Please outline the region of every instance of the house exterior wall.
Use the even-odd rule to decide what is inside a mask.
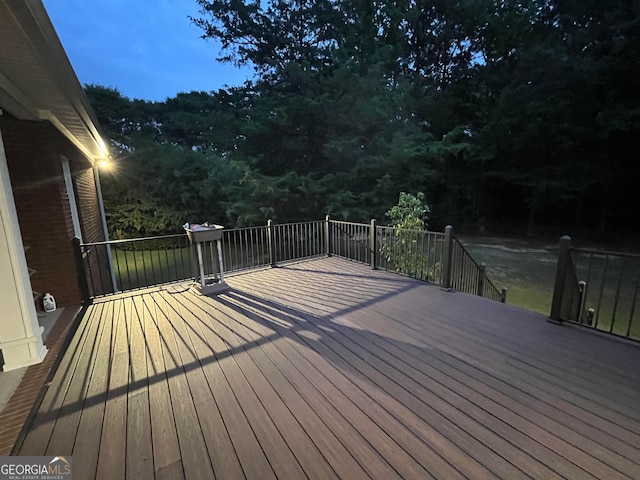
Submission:
[[[93,169],[73,171],[74,180],[82,233],[82,239],[84,243],[100,242],[106,240],[98,201],[96,179]],[[91,291],[95,289],[102,292],[114,292],[111,280],[109,259],[105,246],[95,246],[85,248],[86,255],[85,260],[87,280]]]
[[[42,361],[48,351],[42,342],[43,327],[39,326],[29,284],[29,275],[15,205],[5,152],[1,127],[0,129],[0,303],[2,310],[0,317],[0,352],[2,356],[0,367],[6,371],[16,369]]]
[[[81,227],[83,236],[83,241],[88,243],[92,242],[105,241],[104,233],[97,195],[96,185],[93,170],[84,168],[77,161],[72,172],[75,181],[76,197],[79,211]]]
[[[4,115],[0,120],[3,134],[8,167],[24,246],[30,247],[26,254],[28,266],[36,272],[31,276],[32,289],[41,293],[50,292],[60,306],[78,305],[81,300],[77,282],[71,243],[74,234],[73,221],[62,169],[61,155],[67,157],[79,187],[76,198],[81,221],[87,221],[83,234],[85,241],[101,240],[99,217],[95,187],[91,165],[69,141],[49,123],[19,120]]]

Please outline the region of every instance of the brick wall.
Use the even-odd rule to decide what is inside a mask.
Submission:
[[[49,123],[17,120],[6,114],[0,117],[0,122],[19,222],[24,244],[30,247],[26,254],[29,267],[37,271],[31,278],[32,288],[41,293],[50,292],[60,306],[76,305],[81,301],[76,279],[76,274],[70,240],[74,235],[71,213],[62,168],[60,156],[64,155],[69,159],[71,167],[83,189],[82,194],[78,196],[78,206],[82,216],[87,218],[87,238],[102,239],[97,231],[96,222],[97,198],[94,190],[93,197],[88,193],[92,185],[90,164],[70,142]]]
[[[94,174],[92,169],[85,169],[78,161],[71,166],[73,176],[75,181],[76,199],[78,207],[83,238],[84,242],[96,242],[105,240],[101,220],[97,196]]]
[[[87,243],[104,241],[105,239],[97,197],[97,193],[94,172],[90,169],[78,169],[74,171],[72,166],[72,173],[74,177],[76,195],[83,237],[83,241]],[[112,280],[110,275],[109,262],[106,249],[103,245],[86,248],[85,262],[90,290],[93,294],[109,292],[113,292]]]

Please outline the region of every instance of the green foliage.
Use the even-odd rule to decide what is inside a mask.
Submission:
[[[200,15],[192,21],[202,29],[203,36],[222,42],[224,61],[255,67],[257,81],[222,91],[183,93],[162,103],[128,99],[113,89],[92,85],[85,87],[98,117],[110,137],[119,168],[103,187],[113,233],[121,236],[176,231],[184,221],[212,220],[229,226],[262,224],[269,218],[280,221],[320,218],[327,214],[355,221],[382,218],[401,192],[429,192],[434,224],[460,223],[528,224],[532,231],[539,223],[613,226],[640,214],[636,187],[640,180],[635,158],[640,147],[640,65],[635,59],[640,48],[640,4],[638,0],[586,1],[529,0],[524,2],[483,0],[447,1],[268,1],[198,0]],[[423,228],[419,222],[408,226]]]
[[[392,230],[385,232],[381,241],[381,251],[387,261],[393,264],[396,271],[410,276],[424,279],[430,281],[434,281],[439,277],[440,263],[433,259],[438,258],[436,241],[431,244],[425,237],[428,217],[431,211],[422,192],[415,194],[401,192],[398,203],[385,214],[391,223]]]
[[[392,225],[398,229],[421,230],[426,230],[428,217],[431,211],[425,200],[425,195],[421,192],[414,194],[403,192],[401,191],[397,205],[393,206],[386,214]]]

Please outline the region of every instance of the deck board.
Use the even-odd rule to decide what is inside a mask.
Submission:
[[[640,479],[640,347],[575,328],[549,324],[543,316],[464,294],[443,291],[434,286],[337,258],[326,258],[228,276],[232,290],[217,297],[202,297],[182,284],[101,299],[89,308],[44,398],[33,425],[20,450],[20,455],[74,455],[74,473],[79,478],[349,478],[513,479],[517,478]]]
[[[48,455],[56,455],[55,450],[69,451],[73,449],[82,412],[78,405],[87,395],[90,378],[93,368],[89,368],[85,374],[78,373],[72,376],[64,398],[64,402],[60,410],[60,415],[55,424],[48,446],[44,453]],[[104,326],[99,321],[100,316],[98,310],[88,319],[85,340],[77,358],[78,366],[92,365],[91,361],[97,344],[93,339],[100,338]]]
[[[439,455],[433,445],[443,441],[433,429],[424,433],[432,437],[429,444],[421,443],[418,436],[409,424],[398,422],[401,405],[386,393],[381,394],[377,404],[371,393],[369,384],[359,385],[357,379],[347,379],[334,367],[350,367],[342,363],[338,355],[327,350],[321,350],[321,355],[305,355],[301,348],[293,346],[298,350],[296,354],[291,353],[291,360],[298,364],[304,362],[307,356],[318,370],[312,380],[317,389],[323,392],[326,400],[332,403],[336,409],[343,411],[348,422],[361,432],[365,438],[370,439],[372,445],[382,457],[387,459],[401,476],[412,478],[431,476],[435,477],[444,476],[448,478],[463,478],[458,470]],[[389,404],[399,410],[395,415],[389,411]],[[362,463],[366,465],[368,460],[363,459]]]
[[[146,348],[134,348],[139,345],[144,347],[145,343],[142,305],[135,299],[127,305],[128,319],[126,323],[128,342],[130,350],[130,366],[127,417],[126,472],[126,478],[152,478],[154,470],[150,405]]]
[[[93,313],[100,322],[102,326],[100,333],[95,339],[97,348],[91,360],[93,368],[85,400],[75,408],[81,408],[81,416],[72,453],[77,458],[83,458],[82,462],[74,464],[74,474],[81,478],[95,478],[101,439],[109,376],[109,369],[105,366],[109,364],[111,352],[111,337],[113,329],[110,312],[114,304],[104,303],[95,306]]]
[[[343,478],[367,478],[367,474],[387,478],[393,478],[397,475],[383,458],[368,444],[362,444],[362,434],[345,419],[345,410],[339,411],[316,387],[313,382],[313,372],[304,368],[304,363],[294,363],[283,353],[282,345],[277,347],[271,342],[260,345],[259,327],[254,324],[247,328],[245,322],[240,318],[245,330],[258,348],[252,349],[251,353],[262,372],[269,377],[287,405],[294,413],[307,432],[311,435],[318,448],[337,474]]]
[[[215,345],[215,336],[222,340],[226,346],[236,352],[232,355],[237,365],[226,377],[230,379],[236,379],[234,383],[238,398],[249,399],[260,402],[260,406],[248,404],[246,409],[248,420],[253,423],[260,423],[260,415],[271,420],[267,424],[275,428],[279,436],[264,439],[268,442],[266,454],[271,458],[278,458],[277,464],[288,464],[295,467],[296,471],[280,472],[280,475],[302,476],[304,470],[313,471],[322,478],[331,478],[335,475],[290,411],[269,382],[260,372],[258,365],[250,350],[245,348],[248,338],[235,328],[229,327],[227,315],[222,314],[215,323],[208,322],[208,317],[200,317],[209,327],[208,334],[199,329],[200,324],[194,315],[189,314],[187,308],[192,309],[199,299],[193,296],[193,303],[183,304],[183,312],[186,318],[195,320],[194,329],[198,329],[209,344]],[[282,450],[279,455],[274,455],[273,448]],[[247,386],[251,386],[251,392],[247,391]],[[270,435],[275,435],[275,431],[270,431]],[[275,473],[278,475],[279,465]],[[297,462],[301,469],[296,468]],[[259,396],[254,392],[260,392]],[[289,455],[288,450],[293,456]]]
[[[215,401],[215,390],[209,383],[209,379],[204,370],[201,371],[202,375],[194,386],[193,395],[196,409],[201,425],[203,434],[209,453],[216,478],[239,478],[243,476],[242,469],[226,426]],[[194,330],[193,334],[189,336],[193,347],[192,362],[198,361],[202,364],[211,361],[214,357],[214,352],[204,339],[200,331]],[[196,324],[196,328],[199,328],[199,324],[191,319],[192,315],[188,310],[184,309],[180,314],[188,325]]]
[[[27,451],[33,452],[32,455],[44,455],[50,441],[60,410],[63,406],[66,393],[78,361],[78,356],[87,338],[84,334],[91,322],[91,313],[88,313],[71,342],[57,369],[57,373],[48,386],[47,391],[39,407],[38,414],[34,420],[32,425],[23,442],[23,448]]]
[[[548,431],[566,442],[579,448],[591,456],[601,461],[606,464],[612,462],[620,466],[624,466],[629,474],[637,470],[637,465],[633,462],[628,462],[616,451],[621,447],[630,456],[639,454],[637,450],[624,447],[618,442],[612,441],[616,448],[610,449],[603,449],[601,445],[606,445],[605,439],[607,432],[592,430],[590,432],[595,441],[585,437],[576,431],[576,425],[582,425],[581,421],[574,418],[570,427],[565,426],[555,420],[547,417],[548,411],[543,413],[539,412],[533,412],[521,407],[518,403],[510,402],[509,407],[514,413],[518,413],[523,417]],[[477,357],[477,361],[484,362],[491,361],[485,356]],[[537,383],[529,377],[524,383],[528,385],[533,385]],[[492,400],[496,400],[497,394],[493,393]],[[516,377],[517,373],[514,371],[512,378]],[[520,427],[524,430],[526,425]],[[626,424],[630,424],[628,418]],[[614,398],[610,401],[617,401]]]
[[[192,359],[185,354],[184,344],[185,340],[180,329],[182,320],[179,316],[172,314],[167,307],[165,299],[160,296],[158,306],[158,313],[156,317],[166,369],[169,374],[169,389],[184,472],[186,478],[214,478],[213,467],[210,460],[195,407],[192,389],[204,388],[204,375],[195,366]]]
[[[124,478],[126,462],[127,420],[127,394],[129,386],[129,371],[130,361],[127,334],[127,321],[125,308],[128,302],[119,302],[114,306],[113,317],[112,355],[110,363],[99,368],[109,368],[109,378],[98,460],[96,479]]]
[[[261,345],[267,356],[288,382],[316,413],[325,425],[330,426],[339,441],[347,450],[347,456],[343,455],[336,457],[336,452],[330,452],[330,458],[334,458],[334,467],[342,478],[360,478],[365,472],[374,478],[392,478],[397,475],[376,451],[362,445],[363,440],[362,431],[373,428],[371,420],[364,418],[360,423],[349,421],[351,417],[360,413],[356,405],[344,395],[349,393],[339,391],[319,375],[317,369],[313,368],[308,358],[310,351],[299,352],[289,347],[289,343],[280,338],[277,342],[271,342]],[[260,325],[260,317],[254,316],[252,323],[247,324],[247,314],[237,315],[232,317],[242,323],[249,335],[257,335],[256,342],[265,336],[273,336],[274,331],[266,330],[264,325]],[[416,462],[398,450],[395,455],[402,463],[399,474],[410,471],[415,475]],[[384,433],[380,431],[370,441],[380,449],[380,442],[388,447],[389,442]],[[290,387],[274,374],[272,370],[269,374],[270,378],[280,379],[281,392],[287,393]],[[269,362],[256,362],[262,368],[269,368]],[[421,475],[428,476],[427,472],[417,466]],[[297,417],[305,420],[305,415]],[[353,464],[352,457],[357,463]]]
[[[579,444],[583,447],[588,446],[593,447],[587,452],[591,455],[598,456],[598,445],[591,442],[591,445],[585,445],[583,437],[573,431],[576,425],[582,425],[574,419],[571,429],[562,427],[555,419],[546,417],[539,412],[532,411],[522,406],[517,402],[513,402],[513,399],[500,394],[480,385],[484,396],[479,396],[458,385],[467,385],[474,380],[470,375],[458,384],[446,378],[441,380],[447,388],[457,389],[464,398],[471,400],[498,418],[508,418],[510,424],[516,426],[523,431],[529,431],[530,427],[529,422],[533,422],[537,428],[539,426],[560,436],[562,441]],[[611,442],[617,447],[603,452],[600,448],[600,456],[609,460],[617,455],[611,452],[616,452],[619,448],[630,456],[637,455],[637,450],[621,442]],[[595,438],[606,435],[605,431],[592,429],[588,432]],[[407,360],[406,352],[396,350],[395,354]],[[433,375],[427,379],[417,379],[423,384],[428,384],[433,379]],[[637,467],[633,464],[626,465],[631,473]],[[428,364],[418,365],[417,369],[428,368]],[[625,463],[624,458],[616,458],[621,463]],[[369,317],[367,321],[372,325],[373,320]],[[382,349],[386,346],[378,344]],[[508,409],[502,406],[508,404]],[[415,366],[417,362],[410,362]],[[519,419],[518,414],[522,415]]]
[[[458,361],[455,350],[445,355],[443,350],[435,350],[442,345],[433,343],[434,350],[440,353],[439,358],[430,357],[430,363],[434,364],[438,362],[449,375],[457,376],[460,371],[464,376],[463,382],[468,385],[475,384],[490,397],[499,397],[504,395],[507,402],[514,400],[533,408],[544,408],[543,413],[548,415],[556,411],[560,412],[560,417],[554,420],[559,421],[566,419],[579,419],[598,429],[602,432],[607,431],[611,434],[627,440],[630,444],[638,438],[626,429],[612,422],[601,417],[604,412],[593,413],[592,411],[580,408],[573,403],[564,400],[544,389],[543,385],[524,382],[514,376],[506,380],[475,366],[480,365],[486,366],[482,359],[471,358],[467,361]],[[394,331],[399,332],[401,327],[396,325]],[[413,331],[406,334],[415,335]],[[425,343],[429,342],[428,338]]]
[[[556,469],[557,473],[567,476],[575,476],[582,475],[588,478],[588,473],[571,464],[565,464],[554,451],[544,447],[544,443],[530,442],[531,432],[547,421],[543,418],[541,423],[530,421],[534,412],[524,412],[525,416],[519,416],[513,409],[507,408],[497,402],[494,395],[486,397],[465,387],[464,384],[458,384],[451,378],[443,378],[437,371],[431,370],[408,356],[403,350],[390,348],[380,342],[376,342],[376,346],[390,353],[393,357],[392,365],[402,371],[411,380],[402,382],[408,390],[417,394],[422,390],[421,385],[428,385],[422,396],[423,400],[434,407],[442,414],[450,418],[457,418],[459,425],[485,445],[495,445],[501,454],[510,459],[521,469],[538,478],[548,477],[552,473],[550,469]],[[480,458],[486,462],[487,456],[472,446],[469,453],[481,453]],[[506,421],[498,422],[496,417]],[[454,391],[458,395],[450,395]],[[469,421],[466,417],[470,417],[473,421]],[[481,428],[486,425],[491,428]],[[513,407],[512,401],[508,406]],[[525,436],[522,432],[529,432]],[[545,469],[543,463],[547,465]]]
[[[152,297],[135,296],[132,300],[141,305],[139,311],[143,322],[146,346],[147,366],[149,382],[150,414],[150,419],[152,427],[152,446],[155,477],[159,479],[182,478],[184,474],[177,435],[167,376],[158,328],[155,320],[159,314]]]
[[[211,333],[206,338],[214,349],[228,352],[226,360],[222,365],[224,374],[242,410],[266,456],[276,477],[283,478],[299,478],[304,475],[300,465],[273,419],[268,413],[260,399],[244,376],[241,365],[251,363],[247,368],[256,369],[255,365],[247,355],[242,346],[233,336],[222,327],[222,322],[217,321],[210,325]]]
[[[540,443],[528,441],[528,435],[522,434],[530,428],[526,420],[537,420],[539,424],[552,424],[569,420],[573,429],[583,425],[564,414],[545,418],[540,415],[554,413],[555,409],[544,408],[536,409],[539,404],[533,401],[526,403],[521,401],[523,397],[516,392],[510,397],[499,390],[503,387],[497,382],[489,384],[477,380],[471,375],[465,375],[464,365],[457,369],[430,356],[423,361],[409,349],[403,350],[392,344],[383,342],[375,342],[378,346],[401,360],[415,370],[414,376],[424,384],[429,384],[431,390],[438,393],[439,397],[444,398],[448,390],[455,392],[458,396],[447,396],[450,406],[471,415],[483,424],[490,424],[495,431],[523,451],[561,473],[568,476],[583,475],[587,478],[589,474],[575,465],[565,465],[557,453],[549,449]],[[615,452],[618,448],[630,455],[636,455],[637,451],[622,442],[616,442]],[[585,426],[581,430],[588,435],[595,436],[607,435],[602,431]],[[509,418],[509,422],[496,422],[491,416],[505,420]],[[445,404],[439,408],[448,409]]]
[[[464,324],[470,328],[452,328],[448,324],[442,327],[448,334],[444,339],[464,339],[469,343],[473,342],[487,359],[495,358],[502,359],[506,357],[506,365],[515,370],[520,370],[523,377],[534,383],[542,382],[548,385],[561,388],[582,397],[588,397],[591,402],[596,401],[602,404],[611,406],[610,400],[615,399],[613,407],[617,410],[627,411],[634,404],[633,391],[632,387],[623,382],[612,382],[587,368],[572,370],[564,368],[566,359],[549,353],[546,355],[541,352],[530,353],[529,344],[524,342],[521,336],[511,341],[505,335],[497,329],[485,330],[478,326],[478,322],[468,322]],[[460,312],[453,312],[458,321],[464,321],[466,317]]]
[[[365,404],[375,402],[383,408],[374,409],[373,413],[382,429],[400,442],[414,458],[428,458],[425,469],[433,470],[437,477],[454,478],[462,473],[475,478],[494,475],[505,475],[509,478],[524,478],[522,472],[515,469],[483,444],[472,437],[461,433],[461,429],[447,420],[446,412],[439,412],[433,408],[430,401],[420,398],[426,391],[422,389],[417,397],[400,387],[397,378],[401,372],[397,370],[389,370],[385,364],[376,357],[375,353],[366,351],[352,338],[325,332],[310,324],[310,319],[298,319],[301,329],[309,330],[321,337],[328,348],[319,350],[322,356],[345,369],[356,368],[360,375],[350,380],[356,388],[347,385],[343,379],[333,376],[333,381],[337,383],[342,391],[349,391],[351,399],[355,397],[358,403]],[[421,448],[422,442],[429,446],[444,459],[448,459],[450,465],[444,465],[440,459],[432,455],[431,457]],[[483,467],[473,456],[478,456],[486,461],[491,457],[493,461],[490,469]],[[398,419],[403,426],[417,438],[413,438],[395,424]],[[439,425],[439,429],[431,429],[430,425]],[[390,458],[398,457],[387,452]],[[389,414],[393,416],[393,420],[386,418]],[[288,318],[296,318],[292,313]],[[417,416],[411,412],[421,412]],[[413,477],[417,477],[417,472],[413,472]]]

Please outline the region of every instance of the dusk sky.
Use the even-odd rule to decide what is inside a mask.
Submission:
[[[218,55],[219,44],[201,38],[201,30],[190,23],[188,16],[198,16],[196,0],[42,0],[81,83],[95,83],[116,88],[127,97],[161,101],[180,92],[218,90],[226,85],[233,86],[240,85],[251,76],[252,71],[238,69],[232,65],[222,65],[215,60]]]

